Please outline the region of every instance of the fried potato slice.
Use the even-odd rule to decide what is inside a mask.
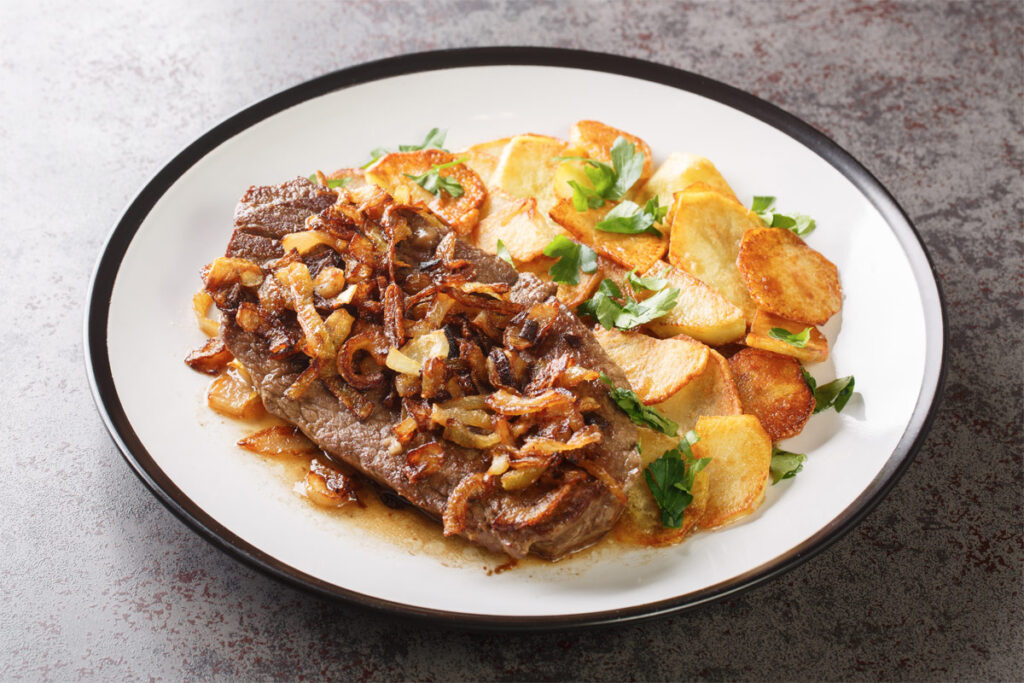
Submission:
[[[642,205],[657,195],[661,206],[673,206],[675,193],[685,190],[699,183],[708,189],[716,191],[738,202],[734,192],[712,163],[706,158],[691,154],[672,153],[658,168],[637,193],[637,203]],[[667,217],[667,224],[671,223],[672,217],[671,212]]]
[[[836,266],[792,232],[784,229],[760,227],[743,235],[737,259],[737,266],[745,281],[751,298],[760,308],[789,320],[816,325],[823,324],[841,309],[842,295]]]
[[[556,171],[562,163],[556,157],[565,156],[569,150],[568,142],[555,138],[531,134],[512,137],[503,149],[490,182],[494,186],[516,197],[536,197],[538,207],[545,215],[556,200],[553,188],[553,181]]]
[[[603,207],[578,213],[570,199],[560,199],[549,212],[551,218],[575,239],[589,246],[599,253],[629,269],[635,268],[640,272],[644,272],[660,259],[667,249],[667,241],[652,234],[629,235],[599,231],[595,227],[613,207],[609,202]]]
[[[677,392],[703,371],[708,362],[709,350],[704,344],[685,336],[666,339],[659,339],[635,332],[623,332],[615,329],[607,330],[595,325],[594,333],[605,352],[625,373],[633,389],[646,406],[664,401]]]
[[[653,157],[651,149],[647,143],[640,138],[631,134],[598,121],[588,120],[581,120],[572,125],[570,129],[570,144],[574,147],[581,149],[591,158],[608,163],[611,162],[610,151],[616,139],[621,136],[635,145],[636,149],[644,154],[644,163],[642,172],[640,177],[631,189],[630,195],[634,194],[638,188],[642,187],[652,175],[653,167]]]
[[[437,216],[460,235],[468,235],[478,223],[481,208],[487,196],[487,190],[479,176],[463,163],[439,171],[441,176],[454,179],[463,187],[463,194],[457,198],[440,189],[435,196],[423,188],[405,174],[416,176],[427,172],[435,165],[444,164],[457,160],[456,156],[438,149],[428,149],[418,151],[386,154],[366,170],[365,175],[367,180],[388,192],[398,201],[424,207]]]
[[[459,158],[466,157],[465,165],[476,173],[481,178],[489,192],[492,188],[491,179],[504,149],[511,139],[507,137],[473,145],[455,155]]]
[[[712,528],[733,522],[753,512],[763,500],[769,474],[772,446],[771,439],[753,415],[702,417],[695,427],[700,440],[691,447],[696,458],[710,457],[711,461],[705,469],[709,476],[709,498],[703,515],[699,522],[699,528]]]
[[[556,233],[550,221],[538,211],[536,201],[533,197],[525,198],[515,197],[502,190],[494,189],[489,195],[484,207],[484,218],[480,221],[470,239],[475,246],[494,255],[497,251],[497,243],[500,239],[514,260],[518,262],[530,261],[542,256],[544,247],[554,238]]]
[[[746,323],[743,312],[723,296],[703,282],[685,271],[673,267],[662,261],[658,261],[643,275],[658,277],[667,280],[670,287],[679,289],[676,306],[667,314],[647,324],[646,328],[659,337],[669,337],[685,334],[707,344],[720,345],[734,341],[742,337],[746,329]]]
[[[579,273],[579,281],[577,285],[558,284],[556,298],[566,306],[573,309],[591,297],[606,274],[602,261],[599,256],[598,265],[594,273]],[[521,272],[530,272],[547,281],[551,281],[549,270],[556,260],[545,256],[542,256],[527,263],[517,263],[516,268]]]
[[[810,336],[805,346],[801,348],[770,336],[770,331],[774,328],[779,328],[794,334],[801,334],[808,325],[781,318],[759,308],[751,324],[750,330],[744,340],[747,346],[792,356],[805,364],[819,363],[827,359],[829,352],[829,346],[826,338],[815,326],[810,326]]]
[[[813,393],[803,377],[800,363],[793,357],[759,349],[746,348],[729,358],[729,367],[735,382],[744,413],[756,416],[773,442],[793,437],[801,432],[811,415],[815,406]]]
[[[705,416],[742,415],[742,405],[726,359],[713,349],[709,349],[708,361],[703,371],[666,400],[654,405],[661,413],[679,424],[679,433],[684,434],[695,427],[700,417]]]
[[[714,190],[698,189],[676,193],[672,211],[671,235],[668,258],[671,264],[688,272],[715,289],[742,311],[748,321],[752,319],[756,308],[748,292],[747,285],[737,268],[736,261],[743,235],[749,230],[763,226],[757,216],[735,201]]]
[[[710,486],[710,478],[705,468],[695,476],[691,492],[693,499],[684,512],[681,528],[675,529],[662,526],[660,510],[643,477],[639,477],[627,491],[628,502],[621,522],[615,527],[614,536],[620,542],[656,547],[661,547],[680,542],[693,530],[704,515],[709,498]],[[665,451],[675,446],[676,442],[652,454],[645,466],[658,457]],[[646,445],[644,455],[647,455]]]

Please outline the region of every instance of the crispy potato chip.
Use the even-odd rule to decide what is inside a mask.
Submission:
[[[502,138],[474,145],[455,155],[459,158],[466,157],[465,165],[475,172],[481,178],[489,192],[492,188],[491,179],[504,149],[512,138]]]
[[[696,458],[710,457],[711,461],[705,469],[709,476],[710,489],[708,502],[699,524],[700,528],[712,528],[733,522],[753,512],[763,500],[769,474],[772,448],[771,439],[753,415],[702,417],[696,427],[700,440],[691,447]]]
[[[760,227],[743,236],[737,260],[737,266],[745,281],[751,297],[761,309],[790,320],[817,325],[824,323],[841,309],[842,295],[836,266],[789,230]]]
[[[633,389],[644,404],[649,405],[662,402],[681,389],[704,370],[708,362],[709,350],[707,346],[686,336],[664,339],[659,339],[636,332],[623,332],[615,329],[607,330],[595,325],[594,333],[602,347],[611,359],[622,368]]]
[[[742,415],[742,405],[727,362],[724,357],[713,349],[709,349],[708,361],[703,371],[666,400],[654,405],[661,413],[679,424],[679,433],[684,434],[695,427],[699,418],[703,416]]]
[[[478,175],[462,163],[438,172],[442,177],[454,179],[463,187],[463,194],[457,198],[440,189],[435,196],[405,175],[420,175],[429,171],[433,165],[445,164],[457,160],[456,156],[438,149],[428,149],[417,151],[386,154],[366,170],[365,174],[368,181],[384,189],[398,201],[425,207],[447,224],[459,235],[465,235],[471,232],[478,222],[481,208],[487,196],[486,188]]]
[[[673,206],[675,193],[691,188],[696,184],[708,189],[716,191],[738,202],[734,192],[712,163],[706,158],[690,154],[672,153],[658,168],[637,194],[637,203],[642,205],[657,195],[661,206]],[[671,210],[666,219],[666,224],[671,224],[672,217]]]
[[[644,163],[642,172],[640,177],[630,190],[629,196],[635,193],[637,188],[642,187],[652,175],[653,167],[653,154],[648,144],[638,137],[598,121],[582,120],[575,123],[570,129],[570,142],[572,146],[581,149],[591,158],[608,163],[611,162],[610,151],[616,139],[621,136],[635,145],[636,149],[644,154]]]
[[[747,320],[752,319],[756,308],[748,292],[747,285],[737,268],[736,260],[744,232],[763,226],[757,216],[735,201],[715,191],[703,189],[676,193],[673,205],[670,246],[668,251],[670,263],[686,271],[708,284],[741,310]]]
[[[532,260],[542,255],[544,247],[555,237],[555,232],[550,221],[539,212],[534,198],[521,198],[515,197],[501,190],[496,189],[490,193],[484,207],[484,217],[479,223],[470,240],[477,247],[492,254],[496,253],[498,240],[502,241],[512,257],[517,263]]]
[[[573,309],[591,297],[605,275],[600,257],[594,273],[579,273],[579,282],[576,286],[559,283],[556,298],[566,306]],[[530,272],[547,281],[552,281],[548,270],[557,261],[544,255],[527,263],[517,263],[516,268],[521,272]]]
[[[810,336],[804,347],[801,348],[772,337],[770,333],[773,328],[779,328],[793,334],[801,334],[809,325],[784,319],[759,309],[753,319],[750,330],[745,339],[745,345],[791,356],[806,364],[822,362],[828,358],[829,348],[827,339],[816,327],[810,326]]]
[[[756,416],[773,442],[795,436],[802,431],[813,411],[815,404],[813,393],[803,377],[800,363],[795,358],[759,349],[750,348],[739,351],[729,359],[729,367],[734,379],[744,412]]]
[[[599,231],[595,227],[613,207],[609,202],[603,207],[578,213],[570,199],[560,199],[549,212],[552,219],[575,239],[589,246],[602,255],[630,269],[635,268],[640,272],[646,271],[661,258],[667,247],[666,240],[650,234],[629,235]]]
[[[661,547],[680,542],[693,530],[704,515],[709,498],[710,478],[705,468],[695,476],[691,492],[693,499],[684,512],[681,528],[676,529],[664,527],[661,521],[661,512],[643,477],[639,477],[627,492],[628,499],[627,506],[620,523],[614,528],[615,539],[621,542],[656,547]],[[653,454],[644,466],[658,457],[665,451],[675,446],[675,442]]]
[[[659,337],[668,337],[685,334],[710,345],[720,345],[740,339],[746,329],[746,322],[742,311],[716,291],[695,277],[662,261],[658,261],[644,275],[657,277],[667,280],[670,287],[679,288],[676,307],[667,314],[647,324],[647,329]]]

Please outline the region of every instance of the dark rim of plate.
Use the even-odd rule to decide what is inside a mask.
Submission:
[[[442,624],[472,629],[541,630],[599,626],[640,620],[689,609],[758,585],[802,563],[845,535],[882,500],[911,462],[936,415],[945,378],[947,339],[946,312],[934,267],[918,233],[894,198],[869,171],[827,136],[779,108],[745,92],[697,74],[633,58],[567,49],[526,47],[494,47],[445,50],[402,55],[338,70],[280,92],[235,114],[197,139],[162,168],[131,202],[111,234],[96,265],[85,313],[85,357],[95,402],[111,436],[134,472],[165,506],[201,536],[231,556],[275,578],[313,593],[397,616],[420,618]],[[751,115],[781,131],[825,159],[866,196],[890,226],[907,255],[925,306],[926,354],[924,377],[915,408],[903,435],[882,470],[854,502],[810,538],[763,565],[721,583],[669,599],[615,610],[557,616],[495,616],[420,608],[351,591],[319,579],[283,563],[231,533],[185,495],[156,464],[128,421],[114,385],[107,346],[108,307],[119,266],[134,236],[154,205],[179,177],[220,144],[271,115],[324,94],[387,77],[453,68],[498,65],[520,65],[562,67],[604,72],[658,83],[700,95]]]

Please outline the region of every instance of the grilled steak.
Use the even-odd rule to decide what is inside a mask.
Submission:
[[[235,228],[225,256],[258,264],[266,275],[258,289],[236,279],[206,285],[224,314],[223,339],[229,350],[247,368],[268,411],[297,426],[331,457],[349,464],[443,522],[446,534],[458,534],[490,549],[519,557],[531,552],[554,560],[595,541],[612,527],[624,508],[623,490],[637,474],[636,428],[610,399],[595,373],[604,372],[619,386],[629,386],[622,372],[605,354],[589,329],[553,297],[554,286],[528,274],[520,274],[500,259],[455,239],[437,221],[370,191],[331,190],[300,179],[276,186],[250,188],[235,211]],[[352,283],[360,272],[357,245],[372,242],[386,263],[354,289],[368,298],[345,303],[357,319],[339,355],[339,374],[310,350],[312,331],[296,304],[264,312],[280,294],[273,270],[291,259],[318,281],[325,268],[344,270]],[[395,348],[412,335],[413,311],[434,292],[447,292],[458,301],[443,320],[448,356],[424,361],[422,379],[377,366],[385,352],[362,338]],[[437,416],[461,394],[473,395],[462,403],[485,401],[503,445],[469,448],[466,439],[490,443],[496,437],[459,422],[481,410],[452,411],[443,433]],[[350,241],[317,246],[298,257],[282,248],[281,237],[312,228]],[[341,305],[316,294],[316,306],[321,316]],[[448,382],[437,390],[428,386],[431,372]],[[242,316],[259,304],[260,324]],[[490,329],[496,319],[505,329]]]

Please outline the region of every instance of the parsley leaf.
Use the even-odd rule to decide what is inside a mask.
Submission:
[[[343,178],[327,179],[326,183],[326,187],[333,189],[340,187],[344,187],[351,181],[352,177],[341,177]],[[319,184],[318,176],[315,173],[307,177],[313,184]]]
[[[609,387],[609,396],[628,417],[637,425],[648,427],[654,430],[670,436],[675,436],[678,431],[678,424],[670,419],[662,415],[655,409],[644,405],[636,394],[631,390],[616,387],[609,377],[603,371],[600,376],[600,380]]]
[[[813,415],[833,407],[837,413],[842,411],[852,395],[855,384],[854,376],[839,378],[819,387],[814,379],[805,369],[801,368],[804,379],[814,394],[815,404]]]
[[[645,158],[642,152],[636,150],[636,146],[620,135],[614,142],[610,151],[612,165],[586,157],[555,157],[560,161],[585,161],[584,172],[594,187],[587,188],[576,181],[567,181],[573,191],[573,203],[577,211],[582,211],[603,206],[606,200],[620,200],[638,179],[642,173]]]
[[[643,472],[646,482],[661,511],[661,519],[663,527],[681,528],[685,510],[693,500],[692,491],[695,476],[709,464],[710,458],[696,459],[690,447],[699,441],[698,435],[691,429],[676,447],[667,451],[660,457],[648,465]]]
[[[773,485],[782,480],[794,477],[803,469],[803,465],[807,457],[805,454],[799,454],[786,451],[773,446],[772,454],[770,464],[770,473],[773,481]]]
[[[628,330],[665,315],[675,307],[680,289],[664,286],[649,298],[639,301],[626,294],[610,279],[604,279],[593,297],[577,306],[577,313],[582,316],[587,315],[594,317],[605,329],[617,328],[623,330]]]
[[[543,251],[544,255],[558,259],[549,269],[549,274],[556,283],[575,285],[579,284],[579,271],[581,270],[585,273],[594,273],[597,266],[597,257],[596,252],[587,246],[575,242],[560,234],[547,244]]]
[[[799,333],[792,333],[783,328],[775,327],[770,329],[768,336],[774,339],[779,340],[798,348],[804,348],[810,339],[811,327],[806,327]]]
[[[660,278],[655,276],[643,277],[636,276],[636,270],[632,269],[626,276],[625,280],[637,292],[642,289],[654,292],[659,291],[668,285],[668,280]]]
[[[812,232],[816,227],[815,220],[804,214],[783,215],[774,211],[775,196],[754,196],[751,206],[751,211],[758,215],[763,224],[768,227],[782,228],[787,229],[802,237]]]
[[[440,175],[439,171],[463,163],[467,159],[463,157],[443,164],[435,164],[426,172],[420,175],[404,174],[432,194],[438,195],[442,189],[453,198],[457,198],[463,195],[464,190],[460,183],[453,178]]]
[[[510,265],[515,267],[514,262],[508,250],[503,241],[499,239],[496,245],[496,255]]]
[[[432,128],[427,134],[423,142],[418,145],[399,145],[399,152],[417,151],[425,149],[439,149],[443,151],[449,151],[443,148],[447,132],[447,129]],[[370,151],[371,160],[362,166],[362,168],[367,168],[382,157],[390,153],[391,150],[386,147],[376,147]]]
[[[658,197],[654,196],[643,208],[628,199],[623,201],[607,213],[604,219],[595,225],[595,229],[608,232],[634,235],[645,233],[651,233],[661,238],[662,234],[653,224],[662,220],[668,211],[668,207],[660,207]]]

